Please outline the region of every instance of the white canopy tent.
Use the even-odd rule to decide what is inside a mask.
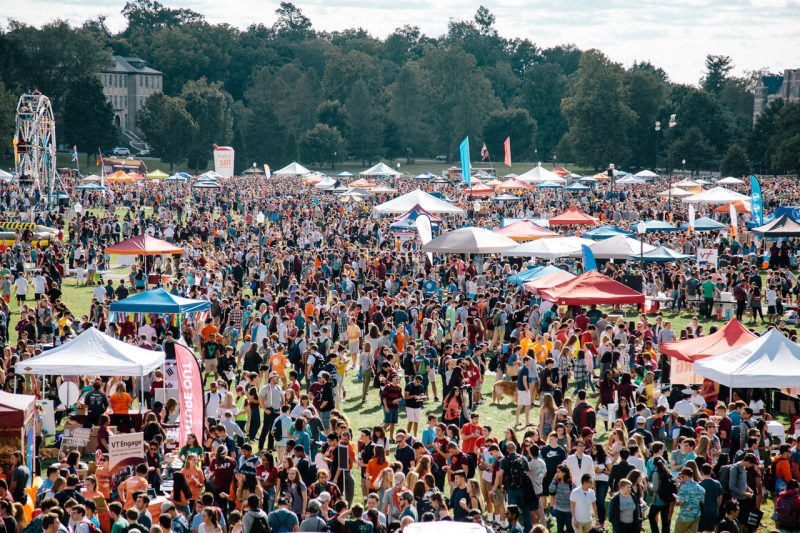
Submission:
[[[673,186],[678,187],[696,187],[700,186],[700,184],[690,179],[686,178],[673,184]]]
[[[640,240],[634,239],[623,235],[619,235],[595,242],[589,247],[596,259],[627,259],[633,255],[640,255],[641,252],[647,253],[655,249],[655,247],[647,243],[642,244]],[[578,251],[570,255],[580,256],[582,252]]]
[[[359,173],[359,175],[364,176],[400,176],[401,173],[393,169],[387,165],[381,162],[366,170]]]
[[[565,257],[582,250],[581,245],[591,246],[596,241],[572,236],[566,237],[541,239],[524,243],[502,253],[503,256],[510,257],[524,257],[554,259]]]
[[[91,327],[75,338],[60,346],[47,351],[38,356],[20,362],[15,365],[15,371],[20,374],[76,376],[145,376],[164,365],[165,353],[143,349],[113,338]]]
[[[464,211],[458,207],[421,190],[417,189],[406,194],[378,205],[374,209],[375,212],[381,214],[405,214],[417,205],[429,213],[461,214]]]
[[[635,174],[636,177],[643,178],[655,178],[659,176],[659,175],[652,171],[648,170],[643,170]]]
[[[616,180],[616,184],[624,185],[625,184],[631,185],[640,184],[644,184],[647,182],[643,179],[632,175],[627,175],[624,177]]]
[[[14,175],[1,169],[0,170],[0,181],[5,181],[7,182],[12,180],[13,176]]]
[[[547,181],[562,182],[566,182],[565,179],[541,166],[541,163],[538,163],[537,166],[517,177],[518,180],[527,183],[541,183]]]
[[[703,192],[682,198],[682,202],[686,203],[707,204],[726,204],[738,201],[749,201],[751,197],[720,187],[714,187]]]
[[[311,173],[311,171],[303,166],[296,162],[293,162],[288,165],[274,172],[273,171],[273,175],[280,176],[304,176]]]
[[[796,388],[800,375],[800,346],[789,339],[778,329],[771,329],[755,340],[726,352],[694,362],[694,373],[730,387],[765,388]]]
[[[677,198],[681,198],[691,196],[695,194],[693,193],[677,187],[671,187],[673,188],[658,193],[658,196],[666,198],[670,196]]]
[[[466,253],[487,254],[503,252],[517,246],[517,242],[505,236],[483,228],[475,227],[464,227],[445,233],[422,246],[422,250],[426,252],[439,253]]]
[[[327,190],[331,189],[337,186],[339,182],[337,179],[330,177],[325,177],[319,182],[314,185],[315,189]]]
[[[729,185],[740,185],[745,183],[744,181],[738,178],[730,176],[728,176],[717,181],[718,184]]]

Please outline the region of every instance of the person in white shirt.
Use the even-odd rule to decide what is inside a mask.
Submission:
[[[28,283],[23,273],[15,279],[14,284],[16,291],[16,295],[18,304],[21,305],[26,299],[26,295]]]
[[[103,285],[102,280],[99,280],[95,286],[92,291],[93,298],[99,303],[103,303],[105,301],[106,293],[105,288]],[[36,290],[36,285],[34,284],[34,290]],[[31,282],[35,282],[35,277],[33,281]]]
[[[41,271],[36,271],[34,278],[30,281],[33,286],[36,300],[38,300],[43,297],[46,291],[46,287],[47,283],[46,279],[41,273]]]
[[[688,421],[696,413],[697,407],[690,400],[692,393],[692,389],[685,389],[681,392],[683,393],[683,399],[679,401],[674,405],[673,410],[675,412],[679,415],[684,416]]]
[[[593,481],[595,473],[594,466],[594,462],[591,456],[585,454],[585,441],[581,440],[577,440],[575,448],[575,452],[567,457],[565,461],[566,466],[570,470],[571,478],[575,480],[582,479],[583,474],[588,474]]]
[[[572,526],[575,532],[580,533],[587,533],[593,527],[594,519],[597,515],[597,508],[595,491],[591,488],[593,481],[592,475],[588,474],[583,474],[580,479],[582,484],[570,492],[570,508],[572,516]]]
[[[144,335],[148,341],[153,342],[156,338],[156,330],[149,324],[145,322],[138,330],[138,335],[140,339]]]

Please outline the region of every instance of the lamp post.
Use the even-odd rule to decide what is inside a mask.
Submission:
[[[682,159],[682,176],[685,177],[685,168],[686,160],[684,159]]]
[[[669,180],[668,199],[668,203],[671,209],[671,203],[672,195],[671,191],[672,187],[672,151],[670,148],[669,161]],[[670,130],[677,125],[676,118],[676,114],[671,114],[669,119],[668,126]]]
[[[656,120],[654,129],[655,133],[655,166],[654,171],[658,174],[658,150],[659,134],[661,130],[661,122]]]

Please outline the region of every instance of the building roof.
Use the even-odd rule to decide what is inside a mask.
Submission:
[[[767,94],[775,94],[779,92],[783,83],[784,79],[784,75],[769,75],[765,76],[762,76],[762,82],[767,90]]]
[[[107,73],[145,74],[158,75],[163,75],[162,72],[158,71],[147,66],[145,61],[137,57],[126,57],[114,55],[113,58],[115,62],[113,66],[104,69],[100,72]]]

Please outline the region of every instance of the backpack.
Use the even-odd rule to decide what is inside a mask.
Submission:
[[[496,328],[500,326],[502,322],[501,310],[500,309],[496,309],[493,314],[492,318],[493,326]]]
[[[268,522],[266,516],[259,512],[260,513],[256,513],[253,521],[250,527],[250,533],[270,533]]]
[[[661,474],[659,477],[660,484],[657,493],[659,498],[666,503],[671,503],[675,501],[678,488],[674,479],[672,476],[666,476],[663,480]]]
[[[317,351],[324,357],[326,356],[331,343],[331,340],[328,338],[319,338],[316,343],[317,347]]]
[[[528,471],[529,469],[527,461],[521,456],[518,455],[513,458],[509,464],[508,481],[507,487],[510,489],[523,489],[525,478],[528,478]]]
[[[274,440],[278,441],[282,440],[283,436],[282,420],[280,418],[276,418],[275,422],[271,431],[271,434]]]
[[[798,516],[797,503],[797,493],[785,494],[778,497],[775,506],[775,524],[782,530],[795,530],[800,528],[800,520]]]
[[[719,481],[722,487],[723,493],[730,493],[731,477],[731,473],[734,465],[730,464],[721,467],[719,473]]]
[[[788,461],[784,458],[779,458],[772,462],[769,466],[764,472],[763,477],[763,485],[767,490],[771,492],[775,492],[775,488],[777,477],[777,466],[778,462],[783,461]]]
[[[581,429],[587,427],[594,430],[596,425],[596,414],[593,408],[588,404],[584,404],[586,405],[582,405],[578,415],[578,425]]]
[[[322,371],[326,361],[324,354],[317,352],[313,352],[314,361],[312,367],[312,374],[316,376]]]

